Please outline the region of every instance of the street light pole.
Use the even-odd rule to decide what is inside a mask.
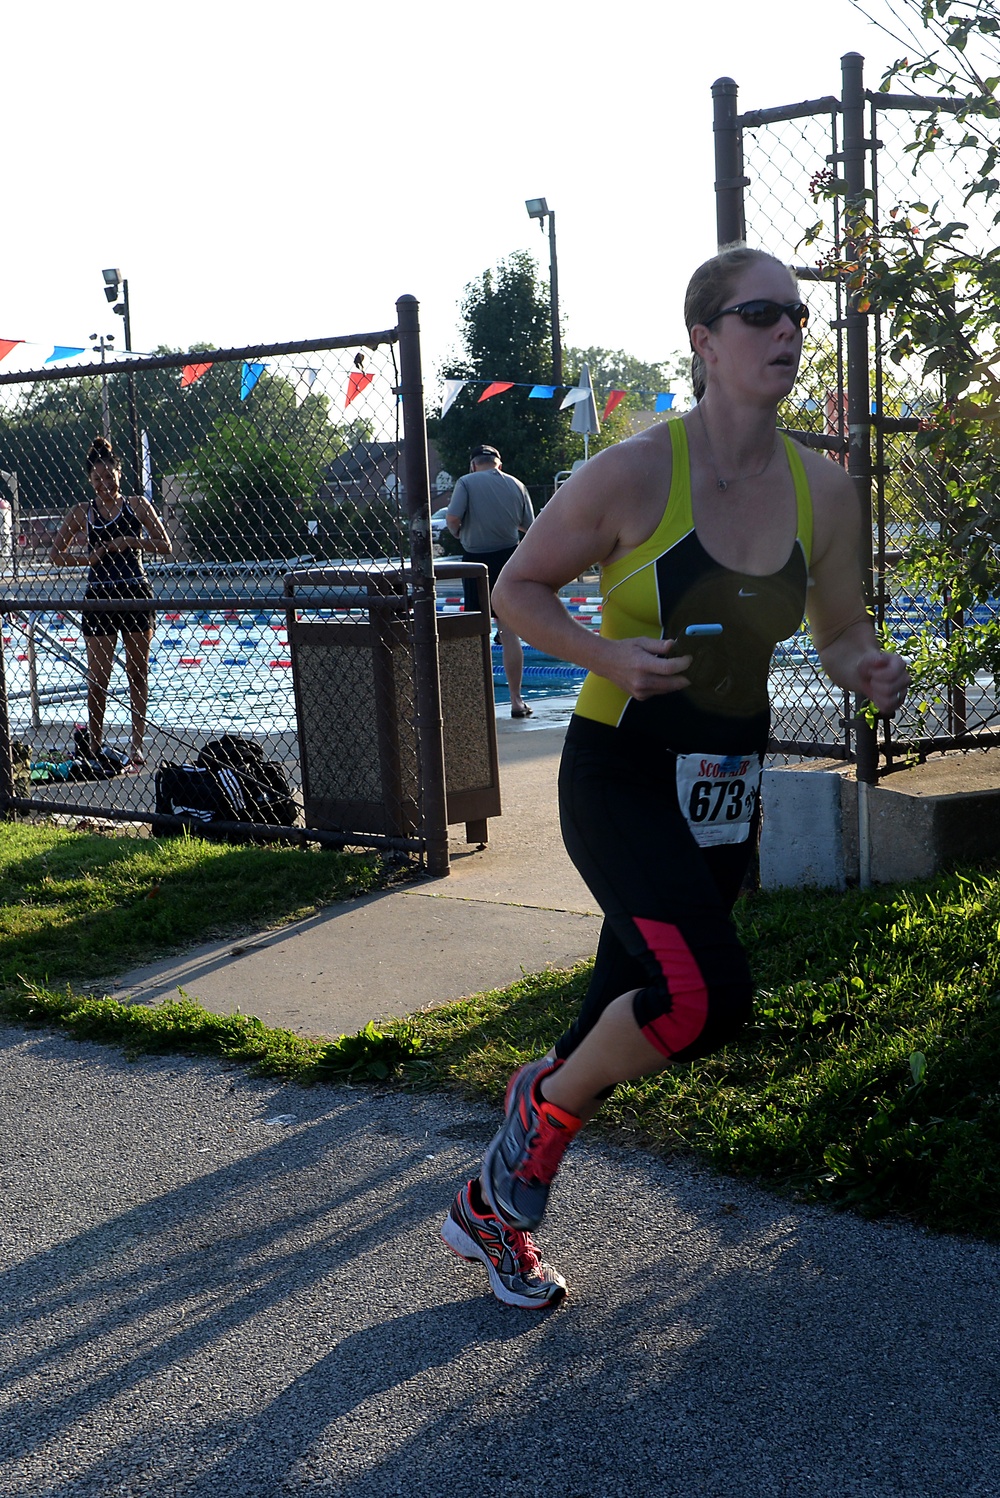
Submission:
[[[102,271],[105,295],[109,303],[113,303],[112,311],[123,318],[125,351],[132,352],[132,343],[128,279],[122,279],[120,269],[110,268]],[[135,377],[134,370],[127,373],[128,411],[132,451],[132,470],[133,492],[138,495],[143,494],[143,459],[141,438],[138,422]],[[122,301],[117,301],[119,283],[122,291]]]
[[[530,218],[538,218],[543,234],[545,230],[545,219],[548,219],[550,257],[550,291],[552,359],[552,383],[557,386],[562,386],[562,353],[559,317],[558,280],[555,216],[554,211],[550,210],[544,198],[527,200],[525,205]]]
[[[109,401],[106,376],[104,369],[106,356],[105,351],[113,346],[114,339],[113,335],[99,335],[95,333],[89,336],[91,341],[96,343],[99,348],[102,368],[101,381],[102,427],[104,437],[111,444],[111,429]]]

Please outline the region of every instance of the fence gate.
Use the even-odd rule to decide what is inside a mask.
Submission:
[[[946,165],[944,150],[923,157],[910,151],[915,120],[936,114],[947,146],[949,128],[962,129],[950,118],[966,101],[868,91],[864,84],[862,56],[850,52],[841,59],[841,95],[740,113],[737,83],[725,77],[713,85],[718,244],[746,241],[791,264],[805,288],[811,314],[797,387],[778,417],[790,435],[844,463],[855,484],[866,522],[863,560],[876,627],[886,630],[901,650],[918,630],[962,627],[940,619],[931,600],[905,591],[897,569],[909,540],[923,528],[949,525],[947,495],[937,473],[913,442],[923,415],[938,407],[941,392],[918,371],[887,363],[887,329],[880,311],[869,312],[847,268],[859,259],[852,235],[852,214],[860,210],[873,220],[875,234],[897,204],[941,202],[944,215],[970,221],[968,248],[985,250],[991,242],[988,222],[977,222]],[[825,756],[855,760],[859,779],[873,782],[904,755],[996,743],[997,691],[993,678],[952,685],[922,714],[910,703],[893,719],[880,719],[877,734],[858,715],[863,705],[826,681],[806,630],[776,656],[771,683],[774,724],[771,751],[788,756]]]
[[[74,368],[50,364],[27,373],[0,373],[0,491],[13,511],[12,527],[2,551],[0,681],[0,810],[37,811],[172,825],[155,803],[155,771],[161,762],[191,763],[210,740],[228,736],[252,740],[293,786],[299,816],[255,818],[244,804],[230,830],[397,850],[421,857],[432,874],[448,872],[447,816],[427,453],[416,301],[403,296],[392,328],[309,341],[223,350],[117,356]],[[295,691],[308,690],[309,664],[296,661],[296,638],[305,625],[378,634],[391,616],[393,646],[407,658],[392,707],[412,746],[381,782],[387,799],[379,826],[304,817]],[[86,519],[93,493],[84,468],[87,451],[98,432],[111,439],[122,466],[121,492],[141,516],[148,501],[172,542],[171,556],[143,555],[156,613],[147,674],[121,635],[105,686],[109,658],[93,632],[107,614],[123,614],[121,601],[99,599],[88,606],[88,632],[82,632],[81,603],[87,582]],[[372,651],[352,650],[327,722],[311,721],[314,769],[322,758],[323,736],[360,737],[383,716],[384,664]],[[76,504],[83,528],[63,562],[50,560],[55,532]],[[141,745],[145,758],[131,775],[119,770]],[[92,743],[105,695],[103,743]]]

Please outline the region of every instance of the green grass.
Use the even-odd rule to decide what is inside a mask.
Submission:
[[[220,936],[304,917],[323,905],[379,887],[387,879],[379,858],[293,848],[225,845],[188,837],[150,840],[77,833],[49,826],[0,823],[0,996],[22,988],[22,980],[49,986],[72,982],[90,985],[160,956]]]
[[[598,1124],[665,1153],[681,1153],[807,1199],[848,1205],[868,1214],[897,1213],[937,1229],[1000,1238],[1000,874],[969,870],[917,886],[838,894],[758,894],[742,901],[736,914],[759,987],[755,1021],[737,1044],[713,1057],[618,1089]],[[548,973],[384,1028],[326,1043],[271,1029],[249,1016],[217,1017],[185,999],[151,1007],[77,996],[72,990],[164,950],[239,926],[291,918],[379,881],[378,863],[298,850],[246,849],[187,842],[141,843],[6,826],[0,839],[0,1013],[9,1020],[61,1024],[79,1036],[122,1044],[129,1053],[170,1049],[219,1055],[271,1074],[310,1082],[347,1076],[458,1090],[499,1100],[512,1067],[546,1049],[565,1027],[588,980],[589,964],[565,973]]]
[[[601,1114],[603,1127],[626,1131],[659,1151],[691,1153],[727,1172],[751,1176],[807,1199],[847,1204],[871,1215],[895,1212],[940,1229],[1000,1237],[1000,878],[996,873],[965,872],[917,886],[838,894],[759,894],[740,902],[737,919],[759,986],[755,1021],[737,1044],[708,1059],[620,1088]],[[585,966],[568,975],[527,978],[513,988],[424,1016],[415,1022],[435,1077],[499,1098],[510,1067],[545,1047],[560,1033],[589,975]]]

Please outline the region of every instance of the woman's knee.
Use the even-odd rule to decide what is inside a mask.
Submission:
[[[706,1055],[733,1041],[752,1016],[753,986],[746,955],[728,920],[713,931],[646,922],[638,923],[657,964],[658,976],[639,991],[632,1004],[636,1021],[647,1040],[671,1060],[687,1060]]]

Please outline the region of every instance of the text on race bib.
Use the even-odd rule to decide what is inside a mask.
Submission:
[[[676,755],[676,785],[679,806],[697,843],[702,846],[744,842],[747,838],[758,800],[761,775],[761,759],[756,753],[729,755],[705,754]]]

